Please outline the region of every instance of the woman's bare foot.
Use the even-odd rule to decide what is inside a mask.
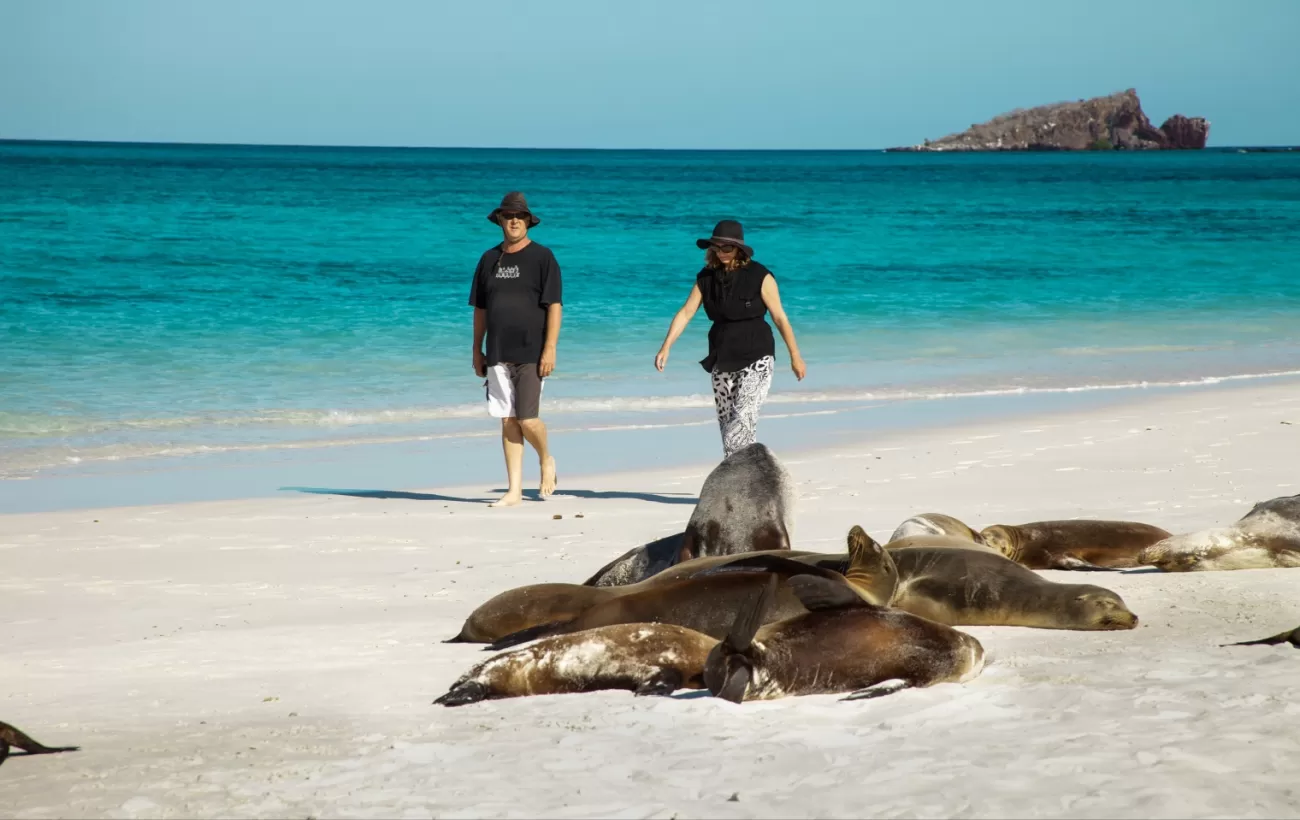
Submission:
[[[551,495],[555,491],[557,483],[557,477],[555,461],[553,457],[548,457],[541,465],[541,480],[539,490],[539,497],[545,498]]]
[[[520,491],[508,492],[499,499],[488,504],[490,508],[516,506],[522,502],[522,495]]]

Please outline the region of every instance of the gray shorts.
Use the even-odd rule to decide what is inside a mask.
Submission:
[[[502,418],[512,417],[523,420],[538,418],[544,379],[539,376],[537,363],[525,364],[499,363],[487,369],[485,385],[489,412],[493,417]]]

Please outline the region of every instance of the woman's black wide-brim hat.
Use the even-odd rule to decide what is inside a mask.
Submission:
[[[733,220],[722,220],[714,227],[712,237],[704,239],[698,239],[696,243],[698,248],[704,249],[714,244],[721,245],[732,245],[743,251],[747,256],[752,258],[753,254],[752,248],[743,242],[743,228],[740,222]]]
[[[528,214],[530,228],[540,223],[539,218],[532,214],[529,208],[524,194],[520,192],[509,192],[503,198],[500,205],[487,216],[488,221],[499,225],[498,217],[500,212],[505,211],[519,212]]]

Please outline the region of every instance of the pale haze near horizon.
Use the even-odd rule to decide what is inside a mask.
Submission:
[[[0,0],[0,138],[329,145],[614,148],[864,149],[913,144],[952,133],[1012,109],[1136,88],[1154,125],[1175,113],[1210,119],[1210,145],[1300,144],[1300,0],[1150,0],[1132,4],[1021,2],[751,2],[481,2],[310,0],[169,2],[165,0]]]

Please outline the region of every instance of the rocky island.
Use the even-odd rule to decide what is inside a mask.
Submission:
[[[1012,111],[981,124],[972,125],[968,130],[915,146],[885,149],[889,151],[973,151],[1201,149],[1205,147],[1210,123],[1205,119],[1174,115],[1157,128],[1153,127],[1142,109],[1136,90],[1129,89],[1118,93],[1076,102],[1059,103]]]

